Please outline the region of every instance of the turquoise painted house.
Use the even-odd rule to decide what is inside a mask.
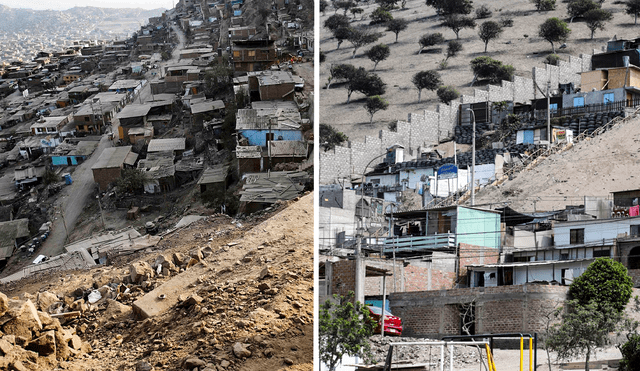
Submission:
[[[389,237],[385,239],[384,254],[395,252],[396,256],[414,256],[437,250],[454,250],[461,243],[484,247],[499,250],[501,246],[501,213],[497,211],[473,207],[456,205],[447,207],[402,212],[386,215],[392,218],[391,224],[393,229]]]
[[[76,166],[80,164],[89,157],[94,152],[98,145],[99,141],[95,140],[88,140],[86,141],[80,141],[75,144],[65,142],[58,146],[51,156],[52,164],[54,166]]]
[[[252,102],[252,109],[239,109],[236,115],[236,130],[239,135],[239,139],[240,145],[247,146],[256,146],[267,147],[267,141],[303,141],[302,122],[298,107],[295,102],[289,101],[260,101],[258,102]]]

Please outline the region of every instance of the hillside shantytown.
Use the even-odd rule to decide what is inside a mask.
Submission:
[[[320,124],[331,128],[321,140],[319,233],[320,247],[320,303],[354,292],[353,300],[390,311],[390,324],[383,339],[375,336],[370,342],[377,352],[375,360],[381,368],[392,343],[435,341],[462,335],[499,334],[529,334],[538,336],[537,369],[585,368],[584,358],[547,361],[542,353],[550,326],[561,321],[552,314],[570,299],[569,288],[599,258],[610,258],[625,267],[636,295],[640,286],[639,204],[640,190],[636,179],[639,99],[637,33],[620,31],[628,21],[633,24],[633,13],[624,14],[624,3],[593,6],[614,13],[616,22],[607,23],[607,33],[599,29],[600,39],[589,39],[584,23],[566,22],[572,33],[554,46],[559,59],[546,59],[552,47],[538,32],[539,24],[552,17],[562,23],[573,2],[558,2],[549,12],[539,11],[533,2],[445,2],[471,4],[450,17],[470,17],[474,25],[449,30],[445,3],[384,2],[368,7],[327,2],[323,22],[321,79],[328,82],[322,88]],[[439,347],[427,348],[393,348],[398,367],[442,367]],[[471,71],[475,62],[481,59],[508,60],[511,73],[495,80]],[[440,87],[451,84],[463,93],[444,101],[437,84],[423,89],[415,77],[425,70],[437,78]],[[478,36],[485,21],[498,24],[503,33],[486,44]],[[343,7],[355,33],[370,36],[363,46],[353,34],[341,35],[340,24]],[[455,369],[477,368],[482,359],[455,354]],[[354,82],[358,74],[377,83],[370,91]],[[357,369],[366,369],[367,358],[345,359],[343,365],[358,364]],[[611,357],[615,368],[622,357],[614,346],[603,357]],[[447,47],[461,45],[454,57],[447,56]],[[420,94],[434,96],[420,107]],[[388,53],[377,57],[374,48],[388,49]],[[438,42],[427,46],[427,35]],[[375,100],[385,102],[370,110]],[[397,327],[394,316],[403,323]]]
[[[0,67],[0,317],[0,369],[20,370],[69,369],[200,369],[277,369],[293,366],[310,371],[313,357],[313,203],[313,2],[180,0],[175,7],[149,19],[131,38],[105,41],[79,40],[63,50],[41,50],[33,60],[4,62]]]

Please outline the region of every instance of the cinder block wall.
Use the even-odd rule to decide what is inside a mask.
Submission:
[[[367,163],[376,156],[382,154],[389,147],[396,144],[404,145],[407,154],[410,154],[419,147],[437,144],[441,140],[452,137],[454,129],[458,121],[459,107],[461,103],[495,102],[504,100],[524,103],[543,96],[535,86],[534,80],[544,92],[548,80],[551,79],[551,89],[557,89],[559,83],[573,82],[575,86],[580,83],[580,73],[591,69],[591,55],[580,55],[580,57],[569,57],[569,62],[562,61],[559,66],[533,67],[532,78],[514,76],[513,82],[503,81],[500,87],[491,85],[474,90],[474,95],[462,95],[460,100],[452,102],[448,105],[438,104],[435,110],[425,110],[421,113],[409,113],[407,121],[398,120],[396,132],[381,130],[378,137],[366,137],[364,142],[349,142],[343,146],[338,146],[333,150],[320,153],[320,184],[332,184],[335,179],[348,177],[352,174],[361,174]]]
[[[474,302],[476,306],[475,313],[476,318],[475,327],[477,333],[532,332],[541,332],[545,325],[544,314],[555,309],[566,297],[569,287],[545,285],[519,285],[513,286],[456,289],[450,290],[394,293],[389,296],[391,311],[403,319],[403,336],[413,336],[433,338],[440,338],[446,335],[460,335],[460,322],[459,305]]]

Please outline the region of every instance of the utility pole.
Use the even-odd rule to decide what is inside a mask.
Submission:
[[[471,206],[474,206],[475,202],[475,178],[474,180],[475,174],[475,166],[476,148],[475,144],[476,134],[476,125],[475,112],[470,108],[465,109],[471,112],[472,117],[473,121],[472,126],[472,157],[471,180]]]
[[[547,148],[549,149],[551,146],[551,136],[550,117],[550,113],[551,109],[550,104],[550,89],[551,83],[550,76],[547,85],[546,95],[547,97],[547,134],[548,144]]]

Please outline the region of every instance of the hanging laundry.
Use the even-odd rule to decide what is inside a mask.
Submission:
[[[638,205],[629,208],[629,215],[630,217],[635,216],[640,216],[640,205]]]

